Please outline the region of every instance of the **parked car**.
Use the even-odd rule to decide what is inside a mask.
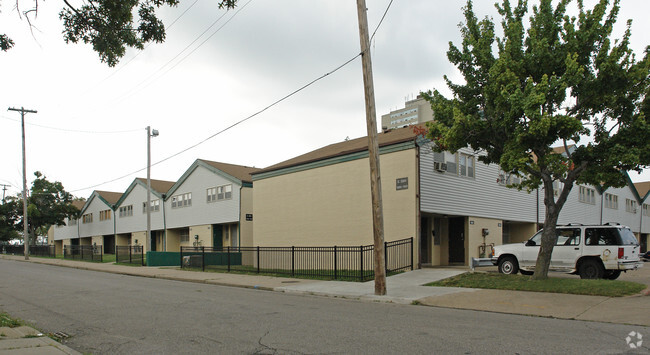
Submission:
[[[623,272],[636,269],[643,266],[639,256],[640,252],[640,246],[636,238],[629,228],[624,226],[607,224],[608,225],[575,225],[557,226],[557,241],[553,249],[549,270],[578,274],[581,278],[592,279],[602,278],[615,279]],[[506,274],[515,274],[519,272],[528,275],[533,274],[541,243],[542,229],[526,242],[496,246],[493,249],[492,263],[498,266],[499,272]]]

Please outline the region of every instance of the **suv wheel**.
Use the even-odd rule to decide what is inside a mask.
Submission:
[[[605,279],[614,280],[618,278],[621,274],[621,270],[606,270],[604,276]]]
[[[587,259],[582,262],[579,268],[579,274],[582,279],[598,279],[603,278],[605,272],[604,268],[600,262],[593,259]]]
[[[499,261],[498,266],[498,270],[500,273],[507,274],[516,274],[519,270],[518,262],[517,261],[515,257],[511,256],[506,256]]]

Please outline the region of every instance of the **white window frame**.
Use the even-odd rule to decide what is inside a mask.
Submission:
[[[630,199],[626,199],[626,212],[637,214],[637,201],[635,200]]]
[[[469,178],[475,178],[475,169],[476,165],[475,162],[475,158],[473,155],[464,153],[458,153],[458,175]]]
[[[618,196],[613,194],[607,193],[604,194],[604,200],[605,198],[604,204],[605,208],[614,209],[618,209]]]
[[[579,202],[595,205],[595,189],[584,186],[579,186]]]
[[[177,208],[190,207],[192,204],[192,194],[193,193],[190,192],[181,194],[173,196],[172,197],[172,202],[171,207],[173,208]]]

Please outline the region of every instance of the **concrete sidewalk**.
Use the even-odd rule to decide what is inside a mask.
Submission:
[[[573,319],[650,326],[650,297],[639,295],[612,298],[608,297],[572,295],[532,292],[436,287],[423,286],[424,284],[467,272],[466,268],[433,268],[410,271],[387,278],[387,296],[374,296],[374,281],[362,283],[335,281],[323,281],[227,273],[199,272],[184,271],[173,267],[136,267],[117,265],[110,263],[96,263],[58,259],[37,258],[31,257],[30,262],[143,277],[148,277],[228,286],[252,288],[289,293],[407,304],[418,304],[431,306],[486,311],[567,319]],[[640,268],[633,276],[647,279],[646,274],[650,274],[650,268]],[[24,261],[24,257],[3,255],[3,259]]]

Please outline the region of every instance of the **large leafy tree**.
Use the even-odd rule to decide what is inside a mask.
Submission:
[[[487,164],[496,163],[505,171],[522,177],[522,183],[510,187],[532,190],[542,187],[546,212],[541,246],[533,279],[546,279],[551,255],[556,239],[555,230],[559,215],[574,184],[585,183],[606,188],[623,186],[625,182],[622,172],[633,170],[639,171],[650,163],[650,57],[650,47],[646,48],[643,58],[638,61],[629,46],[631,21],[621,39],[611,40],[612,30],[619,12],[619,1],[600,0],[592,9],[586,9],[581,0],[577,1],[577,16],[571,17],[566,12],[572,0],[542,0],[529,11],[528,2],[521,0],[513,8],[508,0],[496,5],[501,21],[503,37],[496,36],[494,22],[488,16],[481,20],[476,17],[470,0],[464,9],[465,22],[461,27],[462,43],[459,48],[450,42],[447,58],[462,72],[465,83],[454,83],[444,77],[454,97],[448,99],[436,90],[423,94],[432,105],[435,121],[429,124],[428,137],[436,143],[436,149],[455,151],[467,145],[479,153],[479,160]],[[559,195],[554,197],[554,184],[562,186]],[[565,147],[558,152],[551,147],[558,144]]]
[[[164,24],[158,17],[156,11],[160,8],[166,6],[174,7],[179,4],[179,0],[86,0],[79,6],[74,5],[68,0],[64,0],[65,6],[58,15],[64,24],[64,38],[67,43],[76,43],[81,42],[92,45],[93,49],[98,53],[101,61],[106,63],[110,66],[115,66],[123,56],[127,47],[143,49],[145,44],[151,42],[164,42],[166,33]],[[0,34],[0,50],[6,51],[14,45],[13,41],[4,34]],[[217,7],[231,9],[235,7],[237,0],[217,0]],[[33,6],[23,13],[28,20],[32,14],[37,15],[39,0],[31,0]],[[16,0],[18,6],[20,0]]]
[[[36,242],[35,233],[46,231],[51,225],[64,225],[66,218],[77,217],[79,210],[72,204],[73,196],[65,190],[61,182],[50,182],[44,175],[37,171],[33,174],[37,177],[33,182],[28,199],[28,230],[29,238],[27,242],[33,244]],[[15,224],[18,231],[23,231],[23,208],[22,203],[16,203],[14,209],[14,214],[19,221]]]
[[[15,211],[17,211],[18,202],[15,197],[9,195],[0,205],[0,243],[9,241],[10,240],[18,238],[19,234],[17,230],[18,217]]]

